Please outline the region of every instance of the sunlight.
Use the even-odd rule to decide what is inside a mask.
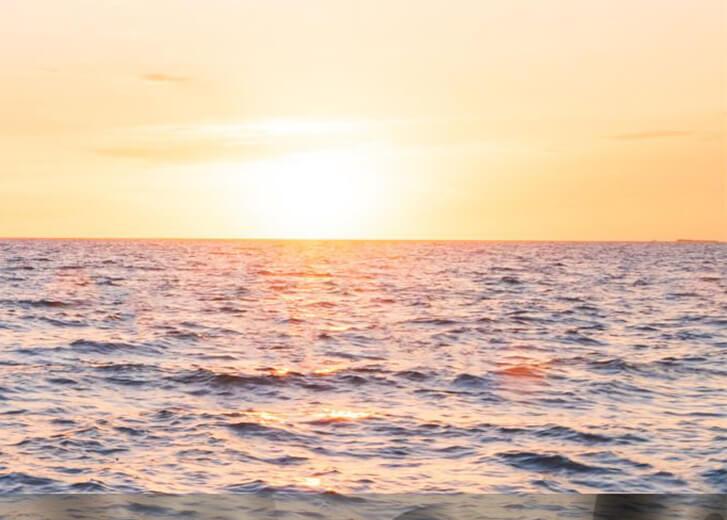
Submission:
[[[318,414],[312,422],[316,424],[330,424],[346,422],[353,422],[374,417],[373,413],[342,409],[329,409]]]
[[[259,233],[269,237],[310,239],[323,238],[348,238],[360,236],[377,216],[376,210],[381,191],[376,173],[372,167],[368,155],[359,149],[329,149],[288,155],[281,158],[258,162],[252,173],[252,190],[250,203]]]

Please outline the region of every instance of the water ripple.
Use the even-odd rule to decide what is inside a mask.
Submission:
[[[2,422],[0,493],[253,492],[537,492],[726,492],[726,462],[727,359],[727,246],[716,244],[605,244],[378,242],[84,241],[0,240],[0,415]],[[138,502],[139,514],[163,514]]]

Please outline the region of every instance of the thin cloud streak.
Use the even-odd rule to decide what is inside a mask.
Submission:
[[[520,142],[508,134],[501,136],[489,129],[481,129],[477,119],[461,118],[440,119],[434,118],[400,119],[319,119],[272,118],[239,122],[147,126],[127,129],[112,133],[91,149],[95,154],[111,158],[141,160],[153,162],[193,162],[233,158],[245,160],[280,154],[327,148],[376,145],[396,148],[405,153],[414,149],[435,152],[444,148],[498,150],[502,154]]]
[[[689,131],[675,130],[655,130],[653,131],[647,131],[624,133],[607,136],[608,139],[615,140],[623,140],[627,141],[632,140],[647,140],[654,139],[673,138],[688,137],[693,135],[693,132]]]
[[[140,160],[155,162],[195,162],[230,158],[251,159],[314,148],[348,145],[370,141],[369,123],[365,121],[349,120],[316,121],[273,119],[234,124],[229,123],[219,124],[177,125],[144,127],[113,133],[92,149],[93,153],[110,158]]]
[[[104,146],[93,149],[94,154],[114,159],[137,160],[158,163],[193,163],[234,158],[247,160],[261,158],[276,152],[269,147],[262,145],[254,145],[244,146],[221,142],[202,141],[193,143],[144,144],[117,146]]]
[[[156,72],[157,73],[149,73],[143,74],[139,77],[145,81],[159,83],[182,83],[190,81],[188,77]]]

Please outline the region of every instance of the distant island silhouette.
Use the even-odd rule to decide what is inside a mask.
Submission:
[[[679,243],[694,243],[713,244],[717,244],[722,242],[720,240],[708,239],[677,239],[676,242]]]

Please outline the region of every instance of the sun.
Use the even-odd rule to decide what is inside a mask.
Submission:
[[[360,237],[376,218],[376,209],[380,188],[377,176],[366,153],[353,149],[329,149],[292,154],[279,158],[260,162],[251,172],[251,194],[250,203],[256,227],[260,235],[275,238],[320,239],[354,238]]]

